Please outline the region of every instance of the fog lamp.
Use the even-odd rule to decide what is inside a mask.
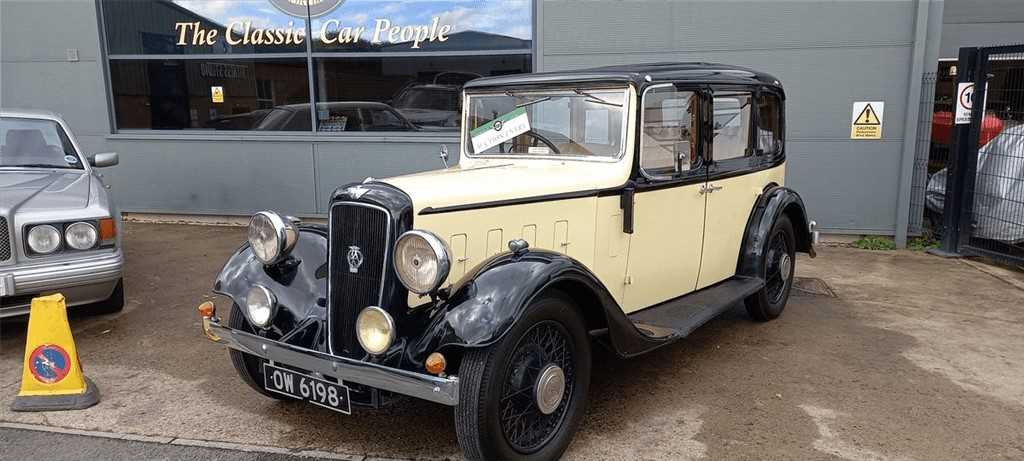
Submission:
[[[395,339],[395,326],[393,318],[382,308],[374,306],[370,306],[363,309],[358,316],[356,322],[356,332],[358,341],[365,351],[372,355],[380,355],[387,351]]]
[[[270,324],[276,309],[277,301],[273,293],[267,288],[261,285],[256,285],[249,289],[246,298],[246,307],[249,319],[255,326],[262,328],[267,328]]]

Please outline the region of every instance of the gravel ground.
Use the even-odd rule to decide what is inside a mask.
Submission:
[[[821,278],[837,296],[794,295],[780,320],[762,324],[750,321],[739,306],[680,342],[639,358],[624,360],[598,349],[588,414],[566,457],[570,459],[858,459],[1024,459],[1024,289],[1024,278],[1019,273],[911,252],[868,252],[847,248],[823,247],[817,259],[799,259],[797,276]],[[19,385],[25,322],[12,320],[0,325],[0,421],[133,434],[319,450],[349,455],[409,458],[459,458],[450,408],[414,400],[389,408],[344,416],[313,406],[268,400],[247,389],[233,373],[225,349],[204,340],[194,306],[207,297],[216,272],[245,236],[242,228],[129,223],[126,232],[128,306],[121,315],[98,317],[75,315],[71,321],[86,374],[100,386],[104,400],[94,408],[76,412],[21,414],[7,410]],[[81,442],[82,457],[105,457],[103,445]],[[0,438],[18,438],[23,432],[7,430]],[[29,438],[49,447],[45,437]]]

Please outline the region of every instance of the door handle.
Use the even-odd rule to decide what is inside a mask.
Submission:
[[[722,186],[703,184],[698,192],[702,195],[707,193],[711,193],[722,189],[724,187]]]

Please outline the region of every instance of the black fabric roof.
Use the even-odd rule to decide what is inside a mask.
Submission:
[[[707,83],[782,86],[776,78],[768,74],[742,67],[722,64],[693,62],[685,63],[659,63],[609,66],[568,71],[549,72],[488,77],[472,80],[465,85],[465,89],[473,89],[502,86],[522,86],[582,82],[617,82],[632,83],[639,87],[661,83],[685,81]]]

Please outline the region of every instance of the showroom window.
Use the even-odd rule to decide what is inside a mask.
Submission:
[[[101,0],[115,125],[116,130],[304,132],[338,135],[361,132],[456,133],[460,127],[461,89],[466,82],[477,77],[531,72],[533,56],[532,0],[325,0],[314,2],[291,0]]]

